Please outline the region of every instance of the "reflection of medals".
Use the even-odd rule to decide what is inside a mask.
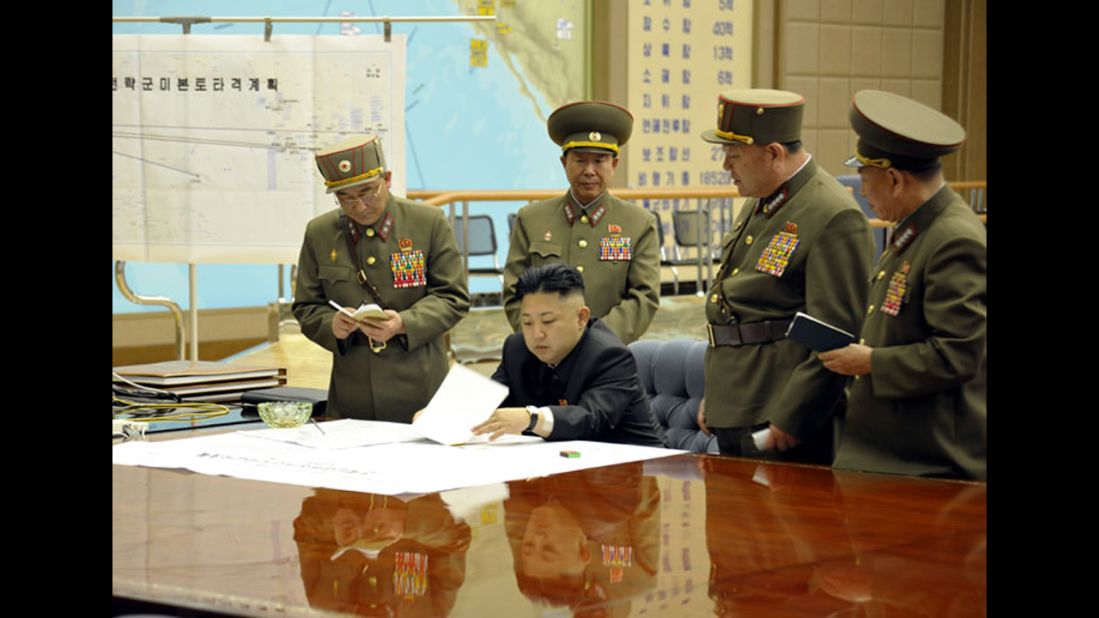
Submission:
[[[601,556],[602,566],[609,568],[609,579],[610,583],[617,583],[621,582],[624,576],[624,568],[632,566],[632,545],[623,545],[601,544]]]
[[[394,554],[394,568],[392,576],[393,589],[396,596],[405,600],[411,600],[418,597],[423,597],[426,593],[428,582],[428,563],[429,557],[426,553],[418,552],[407,552],[399,551]]]
[[[601,544],[601,557],[603,566],[632,566],[632,545],[623,545]]]

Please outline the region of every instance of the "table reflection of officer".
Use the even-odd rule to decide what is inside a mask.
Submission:
[[[570,608],[575,615],[629,615],[630,599],[655,587],[659,560],[660,494],[655,477],[643,476],[643,463],[638,462],[609,467],[509,483],[510,498],[505,502],[505,525],[520,591],[529,599],[545,605]]]
[[[455,520],[437,493],[405,502],[389,496],[319,489],[303,501],[301,513],[294,521],[294,538],[298,547],[302,579],[308,601],[314,608],[368,615],[391,616],[445,616],[451,611],[465,576],[465,557],[471,541],[471,531],[469,525]]]
[[[893,93],[865,89],[855,94],[849,118],[858,136],[857,153],[847,164],[858,167],[863,195],[880,218],[897,223],[892,244],[882,253],[874,273],[859,343],[819,355],[825,367],[845,376],[856,376],[850,383],[847,423],[834,466],[887,473],[984,479],[986,472],[986,230],[970,207],[945,183],[939,157],[959,149],[966,133],[958,123],[930,107]]]
[[[820,470],[768,463],[747,468],[742,462],[709,456],[700,461],[705,477],[706,501],[706,542],[711,564],[707,594],[715,602],[714,613],[719,616],[753,616],[822,615],[850,605],[821,592],[816,582],[816,563],[850,556],[851,544],[843,534],[844,526],[841,504],[836,497],[832,475]]]
[[[985,486],[941,485],[934,490],[956,492],[950,500],[943,503],[927,521],[943,533],[918,531],[931,539],[918,543],[900,541],[883,548],[881,526],[876,520],[860,517],[847,517],[844,521],[847,536],[852,546],[853,557],[830,561],[817,565],[814,579],[818,587],[829,595],[853,604],[847,610],[829,615],[837,618],[861,616],[981,616],[985,611],[987,550],[985,532],[965,532],[967,522],[983,529],[986,494]],[[880,500],[880,479],[870,475],[836,472],[837,495],[853,509],[864,509]],[[938,556],[933,568],[928,568],[928,556]]]
[[[449,371],[444,335],[468,312],[469,300],[466,277],[453,232],[442,210],[390,195],[391,171],[387,170],[380,140],[375,136],[357,136],[318,152],[315,160],[330,193],[335,193],[339,208],[314,218],[307,226],[300,256],[293,312],[305,336],[333,353],[333,362],[326,415],[409,423],[414,412],[425,407]],[[330,305],[330,300],[353,310],[363,303],[376,303],[384,309],[387,319],[356,322]]]
[[[520,304],[515,295],[515,285],[520,275],[530,267],[553,262],[562,262],[573,266],[583,274],[592,316],[601,319],[625,344],[639,339],[649,326],[658,307],[660,287],[659,250],[654,217],[647,210],[608,194],[607,187],[619,162],[619,151],[632,133],[633,119],[629,111],[616,105],[599,101],[584,101],[565,105],[554,111],[546,121],[551,140],[562,147],[561,163],[570,182],[570,191],[564,196],[534,203],[520,209],[512,232],[504,278],[503,300],[508,321],[516,332],[520,327]]]
[[[719,94],[717,128],[703,132],[702,140],[723,145],[724,163],[741,195],[752,198],[743,207],[732,230],[722,238],[722,261],[705,308],[710,343],[705,360],[705,424],[716,434],[722,455],[759,456],[829,465],[834,455],[835,434],[842,416],[844,379],[823,368],[814,351],[785,337],[789,322],[800,311],[847,331],[856,332],[862,320],[874,244],[867,219],[846,188],[818,166],[801,142],[802,116],[806,99],[797,93],[767,89],[737,89]],[[754,448],[749,434],[769,424],[770,432],[765,454]]]

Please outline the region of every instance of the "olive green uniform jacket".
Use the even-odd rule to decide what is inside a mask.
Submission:
[[[590,307],[592,317],[601,318],[614,334],[627,344],[640,338],[650,324],[659,304],[660,283],[659,250],[654,216],[644,209],[606,193],[587,209],[588,223],[582,222],[583,212],[569,191],[564,196],[527,205],[519,210],[512,232],[504,277],[503,300],[508,321],[516,332],[520,327],[520,302],[515,296],[515,287],[520,275],[530,267],[559,262],[577,267],[584,279],[586,304]]]
[[[470,301],[467,282],[453,232],[442,211],[391,195],[375,235],[361,234],[356,246],[365,273],[389,308],[399,311],[407,333],[392,338],[385,349],[377,354],[353,335],[344,340],[337,340],[330,326],[336,311],[327,303],[332,299],[342,306],[357,307],[363,302],[374,302],[368,291],[356,278],[356,270],[348,251],[345,228],[341,228],[339,208],[314,218],[307,226],[298,265],[297,285],[292,309],[304,335],[334,354],[326,416],[411,423],[412,414],[426,406],[449,371],[444,335],[467,313]],[[422,256],[425,262],[423,277],[413,278],[407,287],[396,287],[392,263]]]
[[[708,322],[717,325],[787,319],[800,311],[852,333],[858,332],[865,310],[867,283],[873,259],[873,240],[867,219],[848,191],[811,159],[787,183],[767,215],[756,198],[746,202],[733,229],[722,240],[722,266],[705,305]],[[718,428],[740,428],[770,422],[805,443],[830,421],[842,401],[845,378],[824,368],[814,351],[791,339],[735,347],[723,346],[707,348],[705,376],[706,424]],[[784,258],[783,241],[794,248]],[[760,271],[769,265],[776,274]]]
[[[944,187],[897,227],[892,245],[882,255],[873,276],[869,299],[872,309],[863,326],[860,337],[872,348],[870,373],[850,382],[846,430],[834,465],[838,467],[910,475],[960,477],[984,480],[986,475],[986,230],[967,204],[948,187]]]

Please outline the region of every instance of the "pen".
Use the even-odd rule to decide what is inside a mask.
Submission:
[[[313,424],[321,433],[321,434],[326,436],[326,434],[324,431],[315,420],[311,418],[310,420]]]

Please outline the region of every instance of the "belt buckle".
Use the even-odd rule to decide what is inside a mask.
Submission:
[[[709,344],[709,347],[716,347],[715,339],[713,332],[713,325],[707,322],[706,326]]]

